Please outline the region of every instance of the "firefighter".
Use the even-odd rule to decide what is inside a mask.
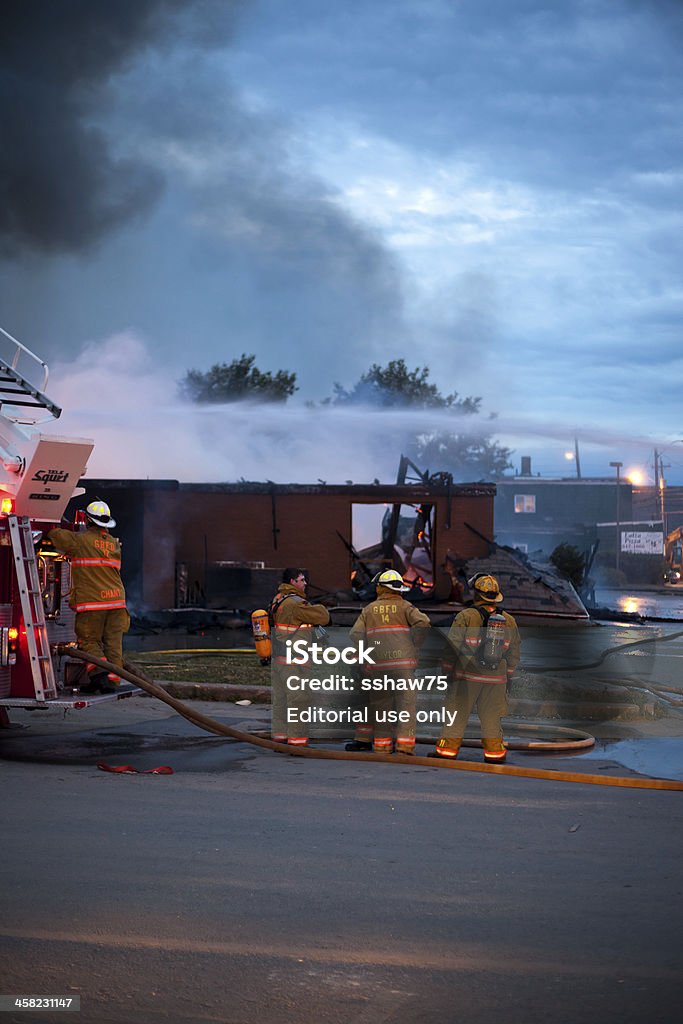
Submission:
[[[454,679],[446,698],[445,709],[456,714],[454,720],[449,714],[445,718],[454,724],[446,727],[437,744],[436,755],[449,758],[457,757],[470,714],[476,705],[481,725],[481,734],[485,761],[500,763],[506,760],[506,752],[500,719],[507,714],[507,684],[520,660],[520,635],[514,618],[499,607],[503,600],[496,577],[480,573],[467,582],[473,593],[473,604],[463,609],[455,618],[448,635],[448,640],[456,655]]]
[[[69,605],[75,612],[75,631],[79,648],[85,652],[105,659],[117,666],[123,667],[122,637],[130,627],[130,617],[127,610],[124,587],[120,576],[121,550],[119,541],[108,532],[116,524],[110,513],[109,505],[97,499],[85,508],[87,527],[82,533],[60,528],[52,529],[47,536],[55,548],[70,559],[72,571],[72,586]],[[87,684],[80,689],[89,692],[112,692],[121,681],[115,673],[108,673],[95,664],[87,664]]]
[[[308,735],[302,732],[302,726],[295,723],[291,724],[287,721],[287,706],[301,707],[303,698],[296,699],[294,694],[287,690],[286,677],[292,674],[292,667],[285,664],[285,645],[287,640],[314,640],[313,628],[327,625],[330,621],[329,610],[320,604],[310,604],[305,597],[308,584],[307,569],[297,568],[286,568],[283,572],[282,581],[270,607],[273,636],[272,683],[272,715],[271,736],[273,740],[295,746],[304,746],[308,744]],[[306,665],[297,665],[295,669],[305,674]]]
[[[397,753],[414,754],[416,694],[413,690],[394,691],[391,685],[394,679],[410,677],[417,665],[418,651],[431,627],[430,619],[400,595],[410,589],[396,570],[388,570],[376,576],[377,598],[365,607],[352,627],[350,635],[355,642],[365,639],[375,646],[372,656],[373,667],[363,669],[366,674],[384,681],[384,688],[368,702],[368,722],[356,729],[354,741],[345,745],[348,751],[372,750],[377,753],[392,753],[395,739]],[[397,713],[408,712],[409,721],[395,723],[387,722],[387,714],[390,710]]]

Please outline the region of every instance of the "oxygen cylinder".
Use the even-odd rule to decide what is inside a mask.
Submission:
[[[480,663],[487,668],[495,668],[503,658],[505,650],[506,624],[504,616],[499,613],[492,613],[488,617],[478,653]]]
[[[254,639],[256,652],[259,656],[261,665],[266,665],[270,664],[272,647],[271,642],[269,612],[263,609],[258,609],[253,612],[251,616],[252,631]]]

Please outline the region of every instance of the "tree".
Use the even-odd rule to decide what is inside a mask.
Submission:
[[[296,383],[296,374],[280,370],[275,373],[261,371],[254,365],[256,356],[243,354],[229,363],[215,363],[206,373],[195,369],[188,370],[183,380],[179,382],[178,391],[181,398],[198,403],[220,403],[233,402],[247,399],[262,402],[284,402],[298,389]]]
[[[390,361],[385,367],[374,363],[348,391],[336,383],[333,397],[326,402],[334,406],[353,405],[369,405],[379,409],[397,408],[404,409],[444,409],[459,418],[480,413],[481,397],[459,397],[457,391],[447,395],[440,394],[437,385],[429,381],[430,369],[425,366],[410,371],[402,358]],[[417,464],[439,471],[447,471],[459,479],[489,479],[501,476],[510,465],[511,450],[493,441],[488,433],[472,433],[458,429],[425,432],[400,440],[403,449]]]
[[[477,435],[439,431],[417,436],[411,446],[413,461],[437,471],[448,471],[456,478],[465,480],[480,479],[494,479],[500,477],[510,465],[511,449],[502,446],[488,435]]]
[[[560,574],[571,582],[576,589],[580,588],[584,580],[585,560],[583,554],[574,545],[563,543],[555,548],[548,559],[553,564]]]
[[[355,385],[348,391],[336,382],[334,386],[335,394],[330,403],[334,405],[354,404],[359,405],[374,405],[380,408],[402,407],[423,408],[449,408],[464,414],[479,412],[480,398],[459,398],[456,392],[445,396],[441,395],[436,385],[428,381],[430,371],[427,366],[409,371],[403,359],[391,360],[384,368],[375,363],[363,374]]]

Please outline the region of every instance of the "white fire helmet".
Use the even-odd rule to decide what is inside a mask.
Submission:
[[[395,591],[401,592],[410,590],[410,587],[405,585],[400,573],[395,570],[387,570],[378,575],[374,580],[377,584],[388,588]]]
[[[85,511],[90,521],[96,525],[105,528],[110,528],[115,526],[116,522],[111,516],[109,506],[104,502],[99,500],[95,500],[88,505]]]

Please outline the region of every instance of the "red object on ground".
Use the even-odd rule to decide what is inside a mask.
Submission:
[[[97,768],[105,772],[124,774],[145,774],[149,773],[153,774],[166,775],[173,774],[173,769],[168,766],[161,766],[156,768],[140,771],[136,768],[130,765],[114,766],[103,763],[97,763]]]

